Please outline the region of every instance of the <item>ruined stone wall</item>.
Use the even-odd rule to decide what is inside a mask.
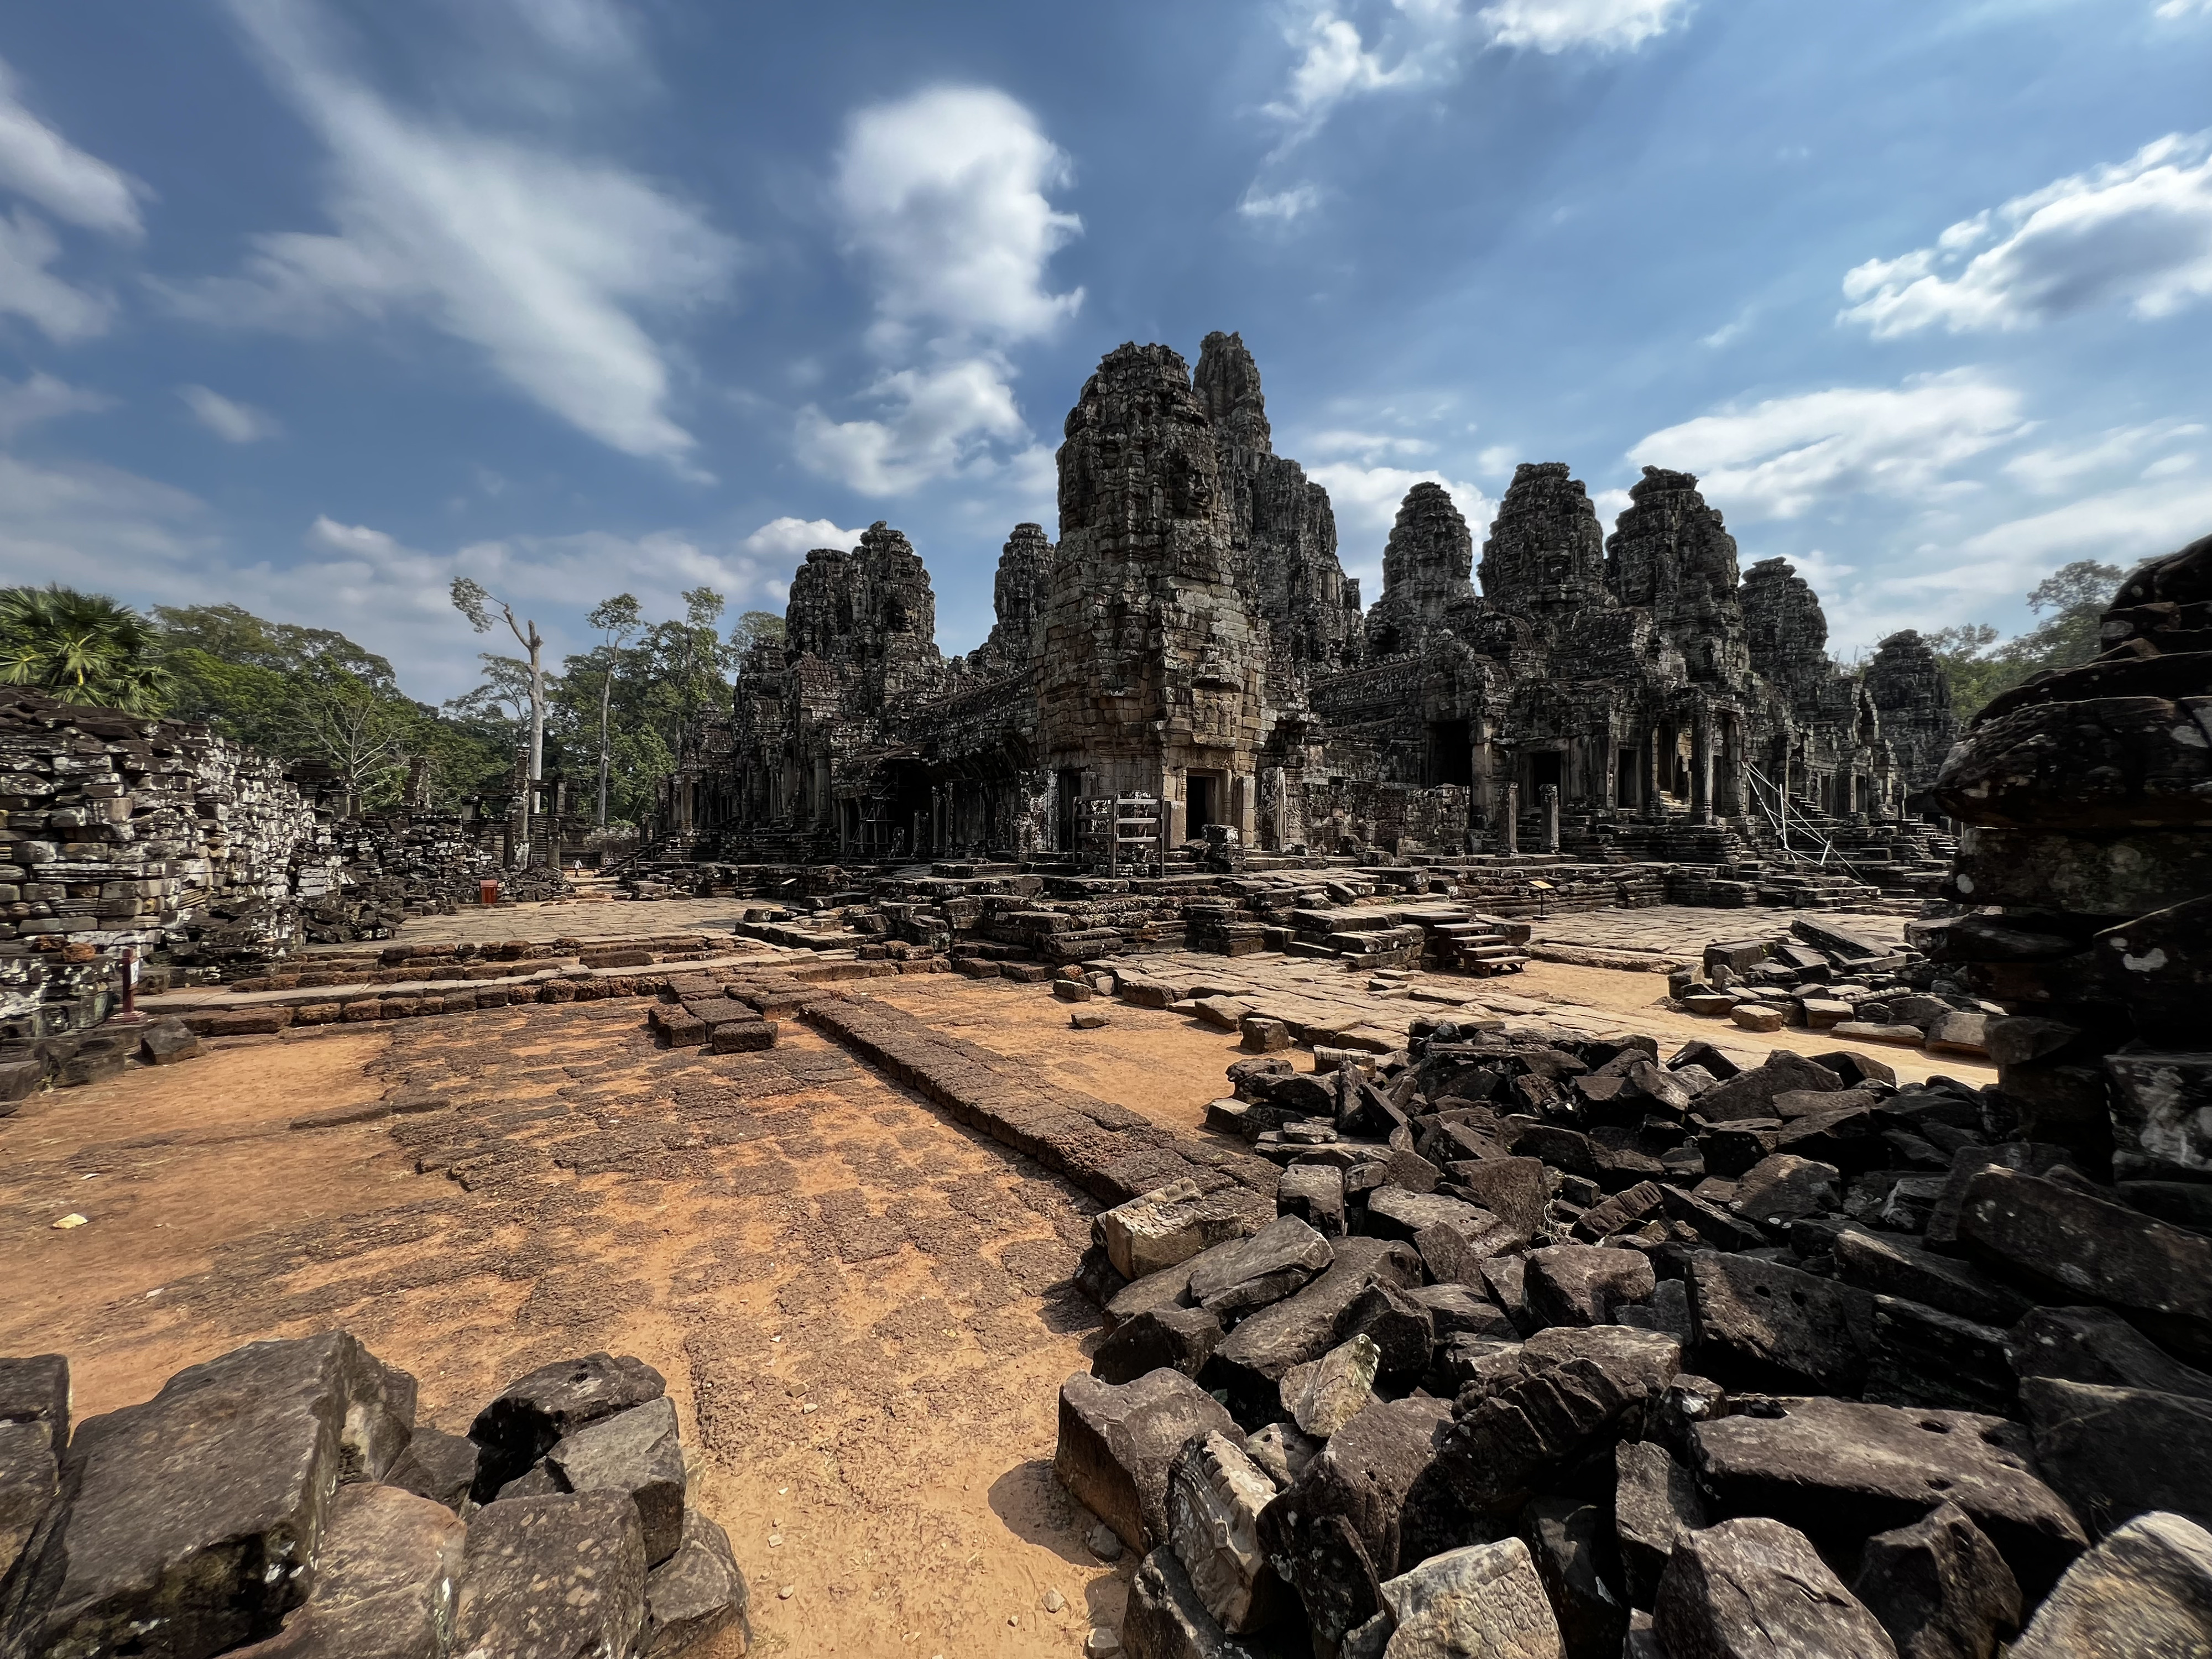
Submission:
[[[1682,654],[1689,678],[1705,683],[1739,684],[1750,665],[1735,539],[1726,532],[1721,514],[1704,501],[1693,475],[1648,467],[1630,490],[1631,506],[1623,512],[1607,544],[1607,583],[1622,605],[1650,608],[1660,629]]]
[[[1389,657],[1416,650],[1431,632],[1462,632],[1480,606],[1470,578],[1474,562],[1473,538],[1468,525],[1447,491],[1439,484],[1425,482],[1413,485],[1403,500],[1382,554],[1383,590],[1365,621],[1366,644],[1371,656]]]
[[[1881,641],[1863,678],[1867,691],[1879,714],[1882,736],[1889,744],[1907,789],[1922,790],[1932,783],[1958,733],[1948,672],[1928,644],[1916,630],[1906,629]]]
[[[331,866],[326,825],[275,762],[210,735],[204,726],[60,703],[33,692],[13,690],[0,707],[0,842],[8,859],[0,867],[0,1035],[17,1039],[84,1027],[104,1018],[117,996],[117,969],[129,949],[148,958],[172,945],[219,954],[225,962],[269,960],[297,943],[298,917],[290,896],[296,878],[327,882]]]
[[[1059,459],[1061,538],[1054,562],[1040,704],[1042,744],[1052,766],[1090,774],[1093,793],[1136,789],[1180,797],[1180,772],[1193,766],[1218,770],[1231,787],[1249,782],[1262,737],[1267,641],[1248,593],[1239,585],[1231,509],[1212,428],[1181,356],[1164,346],[1128,344],[1107,356],[1068,417]]]
[[[2212,1231],[2212,1060],[2203,1035],[2212,1001],[2212,536],[2131,574],[2104,617],[2105,654],[2087,665],[2043,674],[1991,701],[1948,755],[1933,791],[1941,809],[1966,823],[1949,895],[1972,912],[1946,925],[1930,949],[1975,994],[2002,1002],[2013,1017],[1991,1023],[1987,1042],[2021,1140],[2061,1145],[2094,1171],[2108,1161],[2128,1201],[2189,1225]]]

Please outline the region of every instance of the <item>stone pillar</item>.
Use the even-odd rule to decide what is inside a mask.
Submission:
[[[1539,793],[1543,817],[1543,851],[1555,854],[1560,851],[1560,791],[1556,786],[1544,785]]]
[[[1695,717],[1692,731],[1692,753],[1691,772],[1691,805],[1692,822],[1702,826],[1713,823],[1713,764],[1712,715],[1701,709]]]
[[[1745,812],[1743,735],[1741,716],[1731,714],[1723,716],[1721,757],[1717,786],[1719,813],[1727,817],[1739,817]]]
[[[1507,856],[1518,855],[1519,784],[1509,781],[1504,787],[1502,821],[1500,827],[1501,849]]]

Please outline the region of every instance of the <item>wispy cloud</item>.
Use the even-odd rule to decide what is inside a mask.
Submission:
[[[1692,10],[1691,0],[1500,0],[1473,8],[1458,0],[1396,0],[1364,31],[1358,19],[1358,0],[1320,0],[1296,9],[1285,27],[1285,41],[1297,54],[1280,94],[1262,107],[1285,131],[1272,161],[1318,131],[1338,106],[1359,96],[1411,91],[1454,82],[1474,57],[1492,50],[1525,50],[1545,53],[1632,52],[1682,22]],[[1246,199],[1269,199],[1253,192]]]
[[[278,435],[283,428],[271,415],[248,404],[233,400],[203,386],[189,385],[179,387],[178,393],[196,422],[210,433],[231,444],[248,444]]]
[[[143,231],[138,199],[145,189],[112,165],[74,145],[26,106],[19,77],[0,61],[0,187],[33,201],[56,216],[81,228],[125,239],[137,239]]]
[[[1322,196],[1316,185],[1304,183],[1265,194],[1248,192],[1237,209],[1240,216],[1256,221],[1290,223],[1318,208]]]
[[[746,555],[775,568],[778,562],[801,558],[805,552],[821,548],[849,549],[858,544],[863,531],[841,528],[829,520],[801,520],[794,516],[781,516],[765,523],[745,537],[741,545]]]
[[[363,320],[416,319],[480,349],[498,375],[546,410],[619,452],[687,465],[696,442],[670,414],[672,348],[653,337],[646,322],[720,297],[735,268],[738,247],[695,205],[633,172],[536,140],[506,137],[401,107],[376,91],[347,62],[321,14],[303,0],[230,0],[230,8],[278,88],[326,145],[331,166],[325,208],[337,228],[330,233],[283,232],[260,234],[241,274],[172,288],[173,302],[193,318],[229,325],[319,331]]]
[[[112,406],[114,400],[99,393],[71,386],[40,370],[18,384],[0,377],[0,443],[9,442],[30,427],[72,414],[97,412]]]
[[[1725,410],[1652,433],[1629,451],[1632,461],[1699,472],[1705,494],[1734,519],[1793,519],[1822,504],[1859,494],[1922,500],[1960,487],[1951,470],[2028,430],[2018,392],[1978,368],[1910,378],[1898,387],[1838,387]]]
[[[1948,227],[1933,245],[1889,260],[1870,259],[1845,275],[1844,320],[1867,325],[1875,337],[1891,337],[1938,325],[1952,332],[2026,328],[2097,306],[2123,306],[2142,319],[2159,319],[2212,295],[2212,131],[2160,137],[2124,162],[2075,174]]]
[[[939,477],[1003,471],[1030,437],[1014,397],[1007,347],[1048,334],[1081,307],[1083,289],[1053,292],[1047,270],[1051,257],[1082,228],[1079,218],[1054,207],[1048,192],[1070,183],[1071,164],[1022,104],[992,88],[939,88],[857,113],[838,159],[831,198],[849,247],[867,264],[875,285],[875,319],[867,343],[887,365],[861,395],[873,412],[839,422],[812,404],[801,410],[795,437],[800,459],[811,469],[868,495],[899,495]]]

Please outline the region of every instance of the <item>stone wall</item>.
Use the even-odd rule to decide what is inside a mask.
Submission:
[[[1991,1024],[1988,1042],[2021,1139],[2059,1145],[2092,1170],[2109,1164],[2130,1201],[2201,1228],[2212,1228],[2212,1059],[2203,1031],[2212,1001],[2212,537],[2130,575],[2104,617],[2105,654],[2087,665],[2040,675],[1988,704],[1948,756],[1933,792],[1941,809],[1966,823],[1950,895],[1972,911],[1943,927],[1932,951],[1974,992],[2002,1003],[2013,1016]]]

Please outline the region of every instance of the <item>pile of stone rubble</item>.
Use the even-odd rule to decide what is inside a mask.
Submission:
[[[1670,976],[1670,992],[1685,1012],[1726,1018],[1753,1033],[1797,1028],[1832,1033],[1840,1040],[1887,1043],[1985,1060],[1987,1024],[2006,1012],[2002,1005],[1976,996],[1910,941],[1942,930],[1942,922],[1908,923],[1906,948],[1898,949],[1825,918],[1796,918],[1788,933],[1771,938],[1717,942],[1705,946],[1700,965]]]
[[[1749,1069],[1697,1042],[1662,1061],[1649,1037],[1554,1041],[1540,1025],[1418,1023],[1407,1050],[1316,1075],[1273,1054],[1240,1060],[1211,1117],[1282,1168],[1276,1196],[1200,1178],[1103,1212],[1078,1282],[1104,1307],[1111,1332],[1060,1394],[1059,1477],[1141,1561],[1118,1640],[1135,1659],[1275,1654],[1671,1659],[1972,1656],[2033,1659],[2212,1651],[2212,1239],[2129,1205],[2064,1147],[2018,1139],[2001,1096],[1940,1078],[1907,1087],[1866,1055],[1777,1053]]]
[[[71,1425],[68,1364],[59,1356],[0,1360],[0,1651],[15,1659],[136,1654],[167,1659],[417,1659],[595,1656],[602,1659],[665,1659],[732,1627],[744,1652],[748,1589],[722,1528],[689,1504],[687,1463],[662,1376],[641,1360],[599,1353],[546,1366],[512,1383],[477,1415],[465,1437],[416,1425],[415,1379],[380,1362],[347,1333],[331,1332],[301,1340],[258,1342],[174,1375],[153,1400]]]

